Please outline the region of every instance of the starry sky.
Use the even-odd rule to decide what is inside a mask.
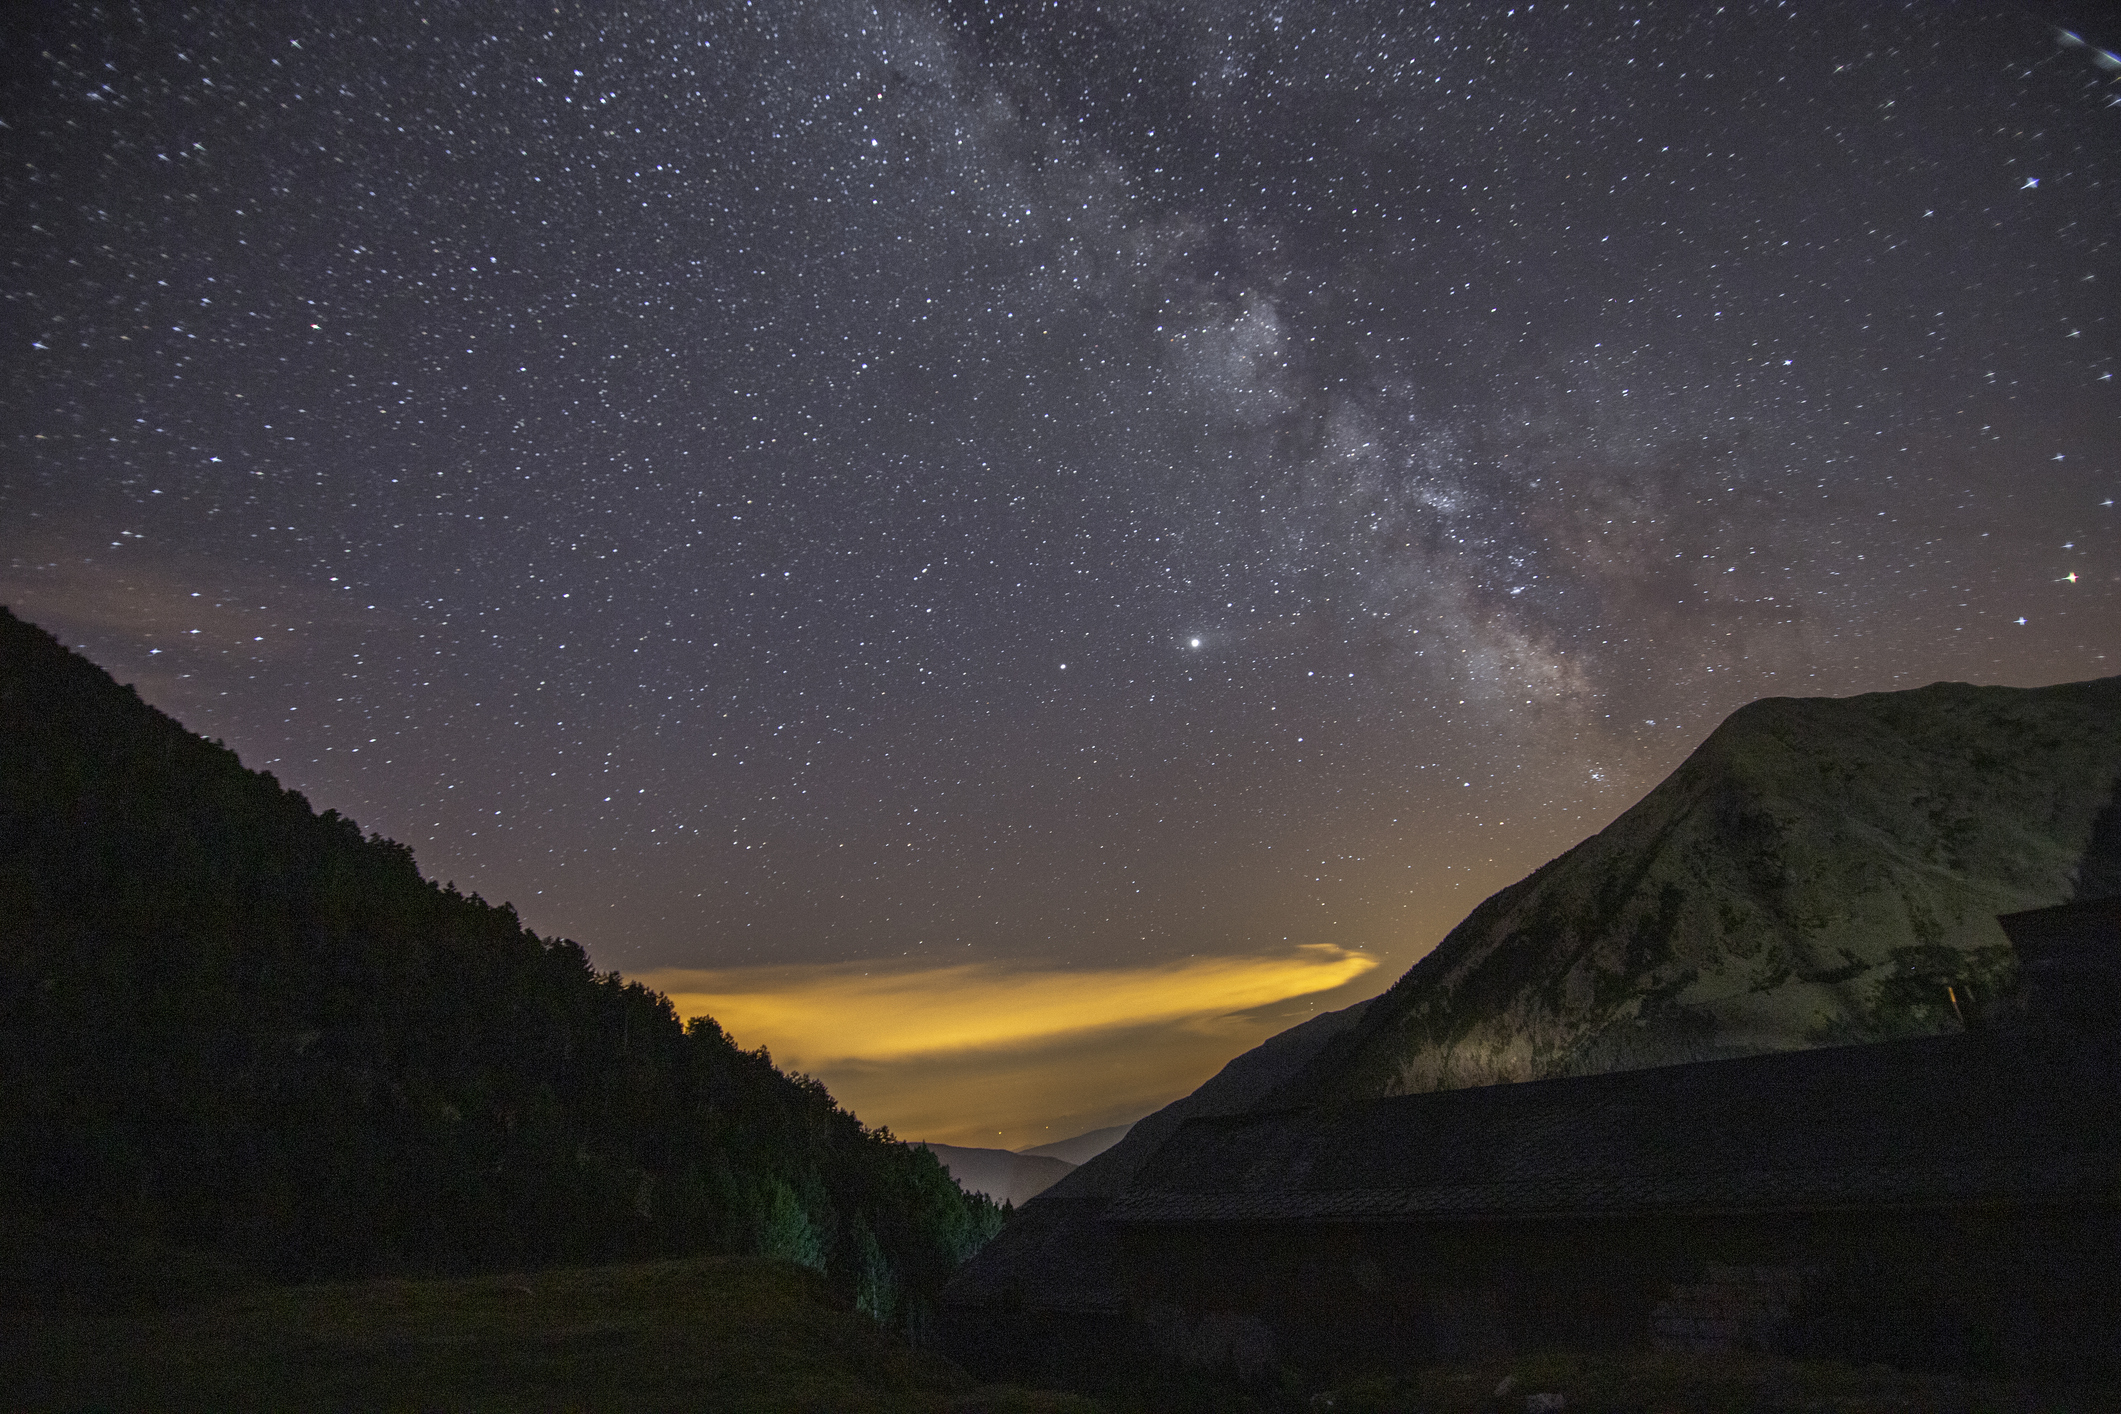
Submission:
[[[2120,40],[2095,7],[1761,3],[465,3],[48,5],[5,21],[0,172],[5,248],[0,598],[256,767],[415,849],[423,867],[707,1011],[901,1135],[1014,1146],[1136,1117],[1294,1019],[1381,990],[1483,897],[1608,822],[1747,700],[1967,681],[2033,685],[2121,671]]]

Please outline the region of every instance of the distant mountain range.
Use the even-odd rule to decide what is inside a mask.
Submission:
[[[1056,1157],[1025,1154],[997,1149],[962,1147],[921,1141],[915,1145],[934,1154],[949,1174],[968,1192],[979,1193],[998,1204],[1006,1202],[1019,1207],[1072,1171],[1076,1166]]]
[[[1949,1031],[2015,983],[2014,960],[1996,914],[2121,893],[2121,677],[2031,690],[1949,684],[1845,699],[1767,699],[1737,711],[1670,777],[1605,830],[1483,903],[1389,991],[1367,1003],[1315,1018],[1238,1057],[1198,1091],[1154,1114],[1033,1200],[945,1291],[958,1311],[1118,1311],[1111,1229],[1098,1217],[1185,1119]]]
[[[1120,1141],[1133,1128],[1132,1123],[1105,1127],[1062,1140],[1023,1149],[1017,1152],[1029,1155],[1049,1156],[1061,1159],[1072,1165],[1079,1165],[1088,1161]]]
[[[916,1146],[931,1151],[966,1192],[981,1194],[998,1204],[1006,1202],[1019,1207],[1060,1180],[1077,1166],[1104,1152],[1126,1135],[1132,1125],[1116,1125],[1020,1151],[957,1146],[921,1141]]]

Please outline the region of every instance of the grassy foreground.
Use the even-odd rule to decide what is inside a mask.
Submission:
[[[165,1309],[116,1314],[0,1313],[0,1404],[9,1409],[215,1410],[280,1409],[843,1411],[920,1414],[1096,1414],[1096,1406],[1073,1395],[975,1386],[958,1368],[881,1332],[864,1317],[834,1306],[821,1280],[791,1264],[752,1258],[710,1258],[451,1280],[379,1281],[257,1289]]]
[[[124,1312],[0,1309],[0,1410],[386,1410],[753,1411],[796,1414],[1101,1414],[1100,1406],[1071,1393],[976,1385],[960,1368],[907,1345],[835,1303],[822,1279],[792,1264],[757,1258],[711,1258],[446,1280],[352,1282],[161,1297]],[[1759,1414],[1826,1410],[1838,1414],[2084,1414],[2121,1409],[2121,1390],[2060,1389],[1758,1356],[1652,1355],[1547,1354],[1433,1367],[1413,1376],[1350,1381],[1324,1391],[1302,1385],[1237,1387],[1171,1370],[1115,1394],[1110,1406],[1124,1414],[1506,1414],[1557,1407],[1573,1414]]]

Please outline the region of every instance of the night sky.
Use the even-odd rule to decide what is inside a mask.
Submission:
[[[1292,1020],[1382,989],[1480,899],[1609,821],[1747,700],[1969,681],[2034,685],[2121,672],[2120,40],[2090,11],[1886,4],[723,4],[50,5],[7,22],[0,136],[5,268],[0,598],[255,767],[415,849],[424,869],[703,1007],[902,1135],[1015,1146],[1137,1116]]]

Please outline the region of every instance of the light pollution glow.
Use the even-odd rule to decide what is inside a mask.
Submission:
[[[766,1046],[781,1066],[815,1075],[864,1120],[909,1138],[1018,1148],[1136,1117],[1191,1090],[1233,1055],[1313,1013],[1287,1004],[1333,992],[1335,1007],[1360,999],[1359,981],[1378,965],[1373,956],[1314,943],[1277,956],[1195,957],[1157,966],[1030,970],[987,963],[899,970],[851,965],[658,970],[635,979],[666,994],[683,1017],[710,1015],[744,1047]]]

